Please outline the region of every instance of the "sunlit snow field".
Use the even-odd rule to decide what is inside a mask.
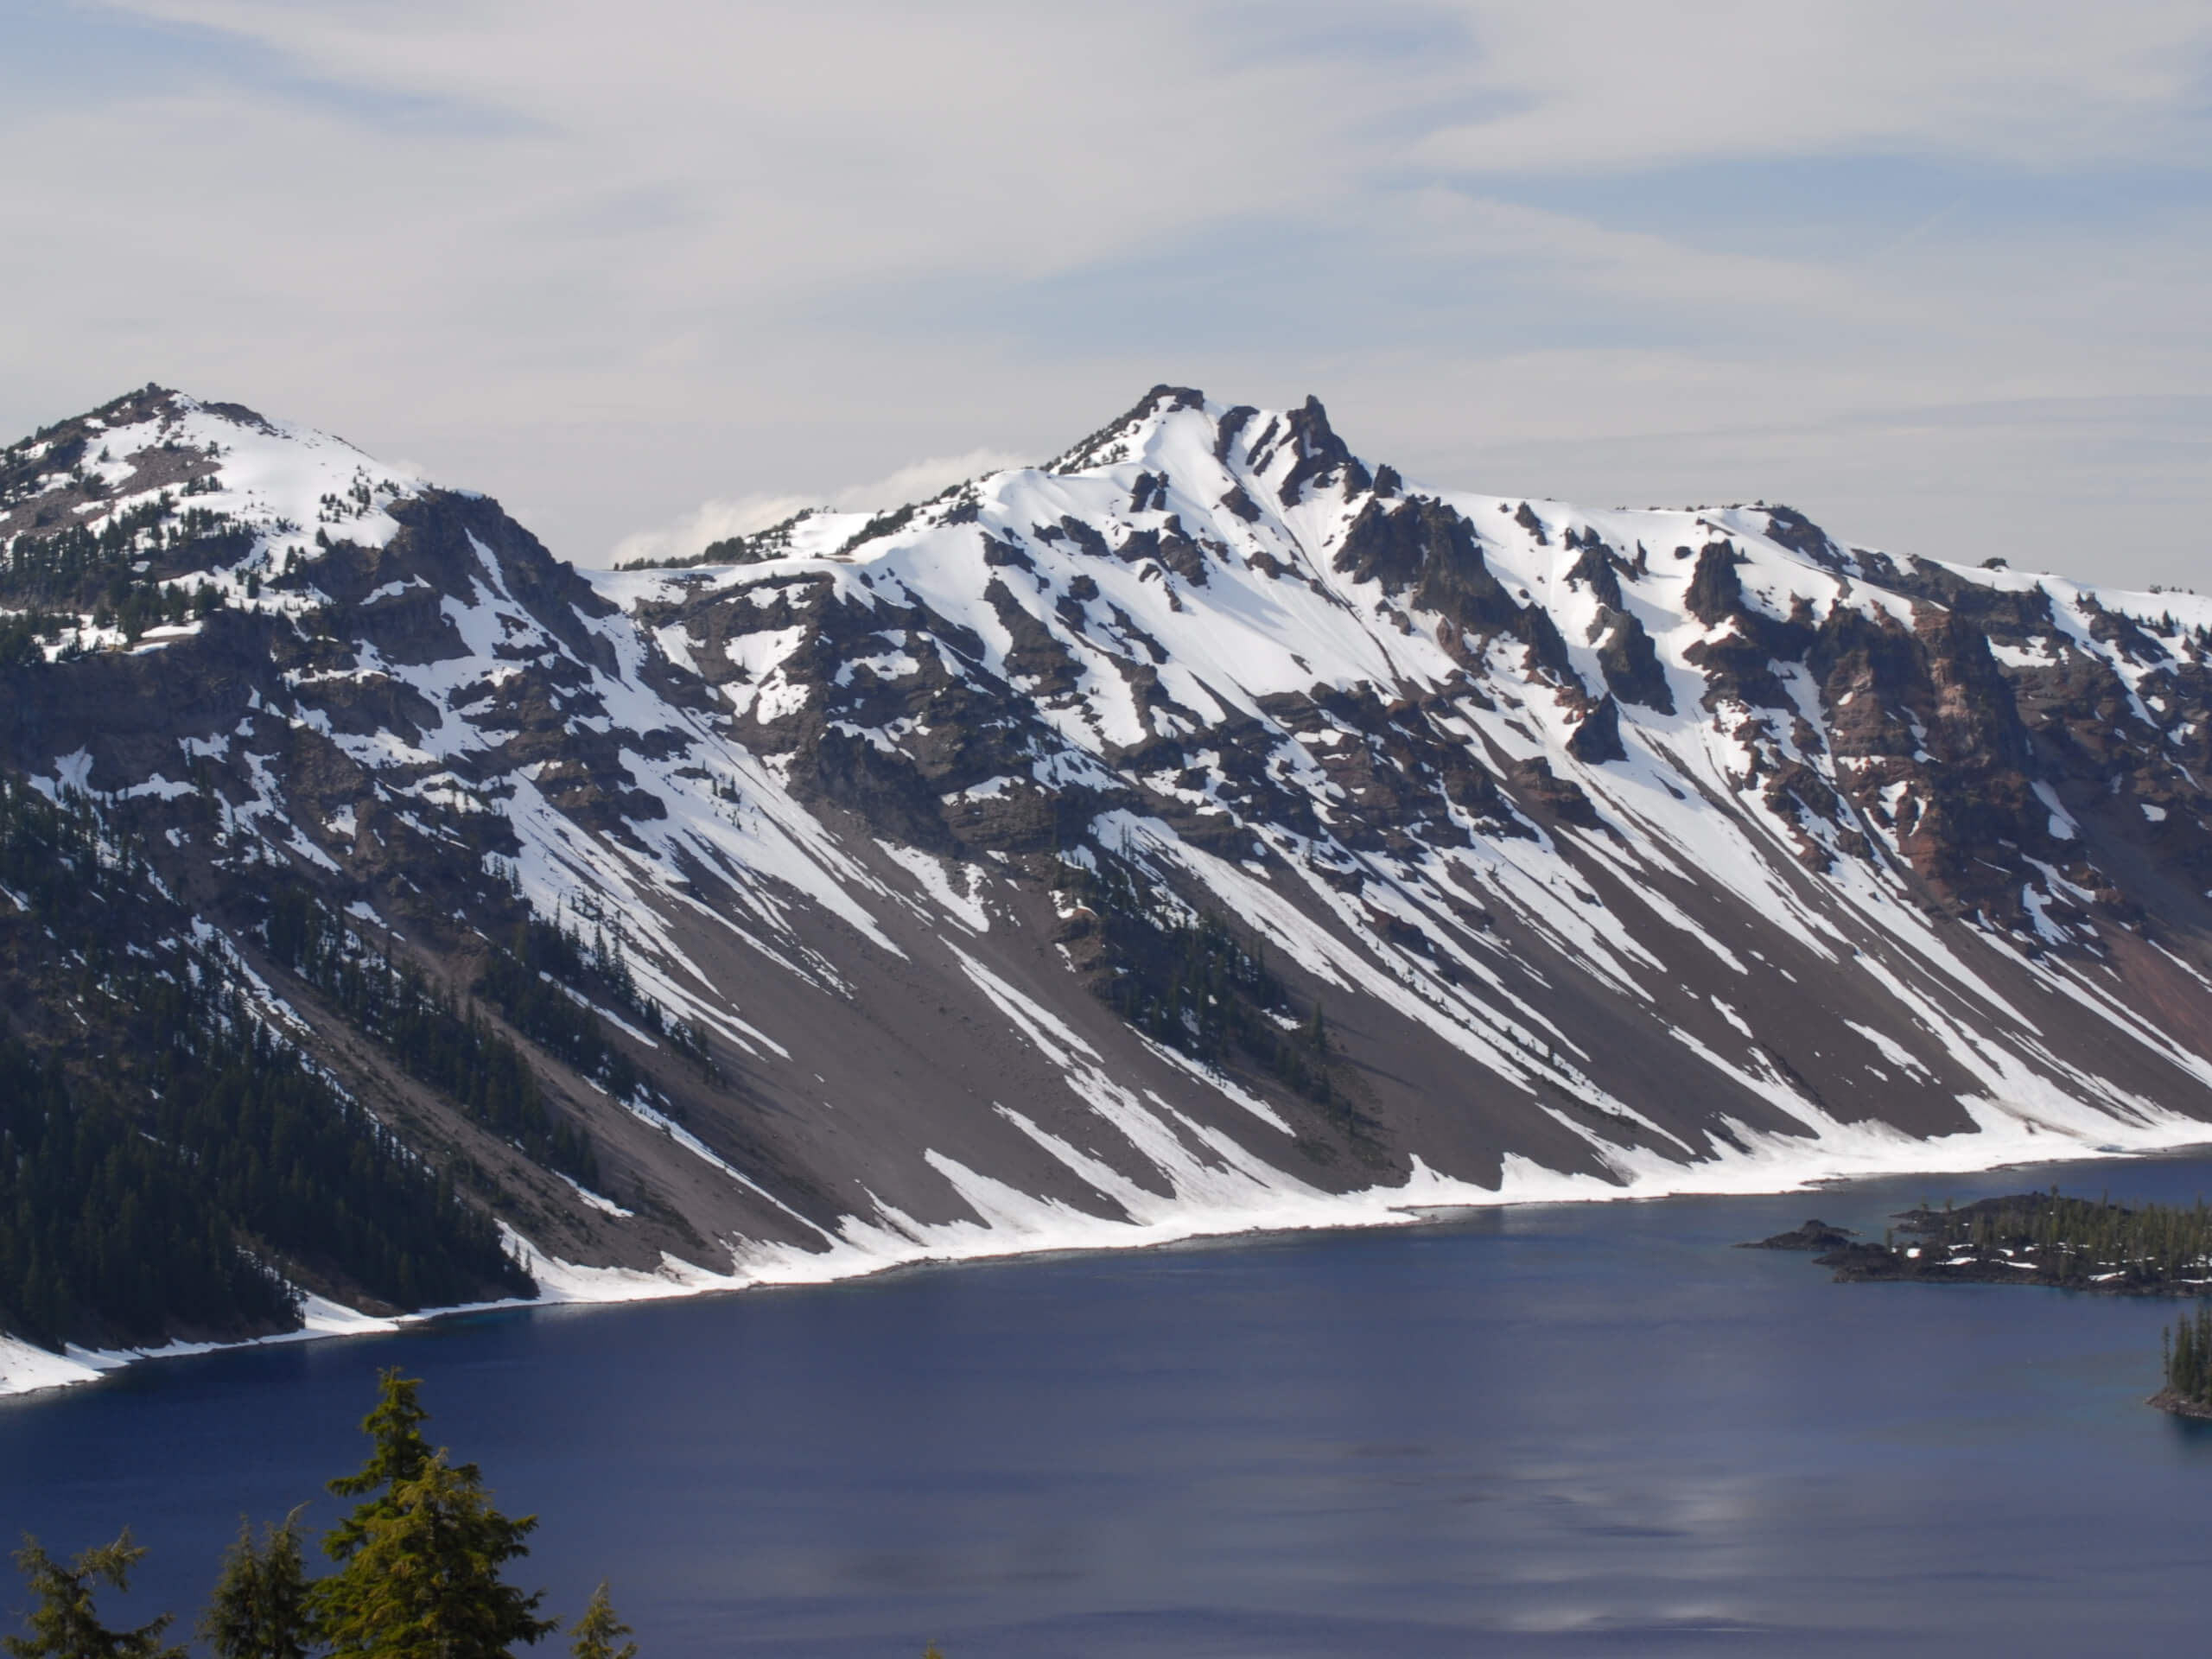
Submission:
[[[84,1389],[0,1403],[0,1518],[73,1550],[130,1522],[151,1549],[137,1605],[192,1609],[241,1512],[274,1518],[359,1458],[354,1427],[385,1363],[423,1376],[436,1436],[483,1465],[504,1505],[545,1517],[523,1576],[571,1613],[603,1574],[652,1659],[697,1655],[917,1655],[934,1637],[951,1659],[1068,1656],[2147,1651],[2194,1642],[2212,1592],[2212,1432],[2147,1410],[2171,1305],[2005,1287],[1834,1285],[1802,1256],[1726,1248],[1820,1217],[1874,1232],[1906,1204],[2047,1186],[2174,1200],[2212,1190],[2212,1156],[1872,1182],[1812,1194],[1503,1208],[1427,1229],[1311,1235],[912,1272],[861,1282],[679,1302],[496,1313],[421,1331],[150,1363]]]

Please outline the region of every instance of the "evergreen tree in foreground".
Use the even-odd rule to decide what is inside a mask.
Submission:
[[[593,1594],[586,1610],[575,1626],[571,1651],[575,1659],[637,1659],[638,1645],[633,1641],[614,1645],[620,1638],[633,1634],[632,1628],[620,1621],[611,1605],[606,1581],[602,1580]]]
[[[423,1437],[418,1382],[393,1368],[380,1373],[378,1402],[363,1422],[372,1449],[359,1471],[329,1482],[332,1491],[361,1500],[322,1542],[340,1570],[316,1582],[306,1578],[299,1510],[256,1539],[243,1520],[198,1629],[216,1659],[307,1659],[327,1649],[330,1659],[508,1659],[514,1644],[536,1643],[558,1625],[537,1615],[543,1593],[526,1594],[501,1580],[505,1564],[525,1554],[535,1516],[509,1519],[493,1506],[475,1465],[454,1465]],[[162,1644],[170,1614],[133,1629],[110,1630],[99,1621],[93,1602],[98,1582],[127,1592],[129,1572],[144,1554],[126,1529],[114,1542],[59,1564],[28,1534],[15,1558],[35,1603],[24,1619],[29,1634],[0,1640],[8,1659],[187,1659],[185,1649]],[[601,1582],[575,1630],[575,1659],[637,1659],[638,1649]]]
[[[372,1452],[360,1471],[330,1480],[328,1489],[336,1495],[365,1499],[323,1541],[325,1552],[341,1563],[349,1560],[359,1548],[368,1520],[389,1501],[390,1488],[416,1477],[431,1459],[431,1450],[420,1430],[429,1414],[419,1403],[420,1379],[405,1378],[397,1366],[379,1371],[379,1400],[360,1425],[372,1441]]]
[[[132,1544],[127,1526],[112,1543],[79,1554],[66,1567],[48,1556],[35,1538],[27,1534],[14,1558],[37,1603],[24,1618],[31,1635],[3,1638],[10,1659],[185,1659],[184,1649],[163,1646],[160,1639],[173,1618],[167,1613],[136,1629],[111,1630],[100,1624],[95,1613],[93,1581],[103,1581],[119,1592],[127,1592],[129,1570],[143,1556],[144,1548]]]
[[[341,1570],[314,1585],[308,1595],[319,1634],[337,1659],[500,1659],[514,1643],[533,1643],[557,1625],[535,1615],[543,1594],[525,1594],[501,1580],[504,1564],[529,1553],[524,1541],[537,1524],[534,1516],[510,1520],[493,1506],[474,1464],[451,1465],[442,1451],[433,1452],[420,1430],[427,1416],[416,1396],[420,1383],[393,1369],[382,1372],[379,1402],[362,1423],[372,1441],[371,1455],[358,1472],[329,1482],[333,1492],[363,1499],[323,1541]]]
[[[336,1659],[500,1659],[516,1643],[533,1643],[558,1625],[535,1615],[543,1593],[527,1594],[501,1580],[504,1564],[529,1552],[523,1540],[536,1525],[535,1516],[512,1521],[492,1506],[474,1465],[452,1465],[440,1451],[411,1478],[396,1482],[360,1525],[356,1549],[345,1569],[316,1586],[322,1634]]]
[[[303,1659],[316,1644],[296,1508],[281,1526],[265,1527],[262,1543],[257,1549],[249,1524],[242,1520],[238,1538],[225,1554],[221,1572],[198,1630],[218,1659]]]

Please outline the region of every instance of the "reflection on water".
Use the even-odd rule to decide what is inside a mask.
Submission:
[[[190,1605],[243,1510],[273,1518],[353,1463],[375,1369],[396,1362],[424,1376],[435,1433],[483,1464],[505,1506],[544,1516],[526,1573],[571,1613],[602,1574],[655,1659],[695,1655],[915,1655],[933,1637],[953,1659],[1070,1656],[2140,1651],[2202,1630],[2212,1536],[2212,1432],[2145,1409],[2171,1305],[1993,1287],[1833,1286],[1802,1256],[1727,1248],[1819,1216],[1877,1233],[1894,1209],[2050,1183],[2185,1202],[2212,1185],[2212,1160],[2174,1161],[1868,1185],[1793,1197],[1536,1207],[1452,1217],[1429,1228],[906,1274],[863,1284],[652,1306],[485,1316],[420,1333],[162,1363],[82,1392],[0,1408],[0,1523],[74,1549],[130,1522],[152,1548],[138,1605]]]

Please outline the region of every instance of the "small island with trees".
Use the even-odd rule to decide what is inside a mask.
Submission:
[[[2050,1190],[1936,1208],[1927,1203],[1895,1217],[1897,1224],[1877,1244],[1815,1217],[1799,1228],[1743,1247],[1815,1253],[1815,1264],[1831,1268],[1836,1282],[1894,1281],[2031,1285],[2108,1294],[2204,1297],[2212,1294],[2212,1211],[2201,1198],[2192,1206],[2120,1204],[2066,1197],[2054,1185]],[[2202,1306],[2164,1332],[2164,1386],[2146,1402],[2179,1416],[2212,1421],[2212,1307]]]
[[[2200,1295],[2212,1290],[2212,1208],[2145,1204],[2132,1206],[2063,1196],[2055,1186],[2049,1192],[1991,1198],[1961,1206],[1924,1205],[1895,1217],[1898,1224],[1878,1244],[1815,1220],[1794,1231],[1757,1242],[1753,1248],[1819,1251],[1815,1262],[1832,1268],[1838,1282],[1889,1281],[2025,1284],[2120,1294]]]

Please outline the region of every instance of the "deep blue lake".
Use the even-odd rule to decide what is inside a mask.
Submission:
[[[2212,1158],[1865,1183],[1809,1195],[1516,1208],[1435,1226],[912,1272],[845,1286],[653,1305],[496,1314],[414,1332],[153,1363],[85,1389],[0,1404],[0,1525],[72,1551],[130,1524],[151,1551],[130,1607],[194,1611],[241,1513],[272,1519],[307,1498],[318,1527],[339,1513],[321,1482],[358,1464],[377,1370],[396,1363],[424,1379],[433,1438],[482,1465],[503,1508],[543,1516],[521,1578],[571,1615],[603,1575],[651,1659],[710,1655],[905,1656],[936,1638],[949,1659],[1615,1653],[2062,1655],[2196,1650],[2212,1612],[2212,1433],[2145,1408],[2171,1304],[2008,1287],[1837,1285],[1802,1255],[1729,1249],[1818,1216],[1877,1234],[1897,1208],[2044,1186],[2171,1201],[2212,1192]]]

